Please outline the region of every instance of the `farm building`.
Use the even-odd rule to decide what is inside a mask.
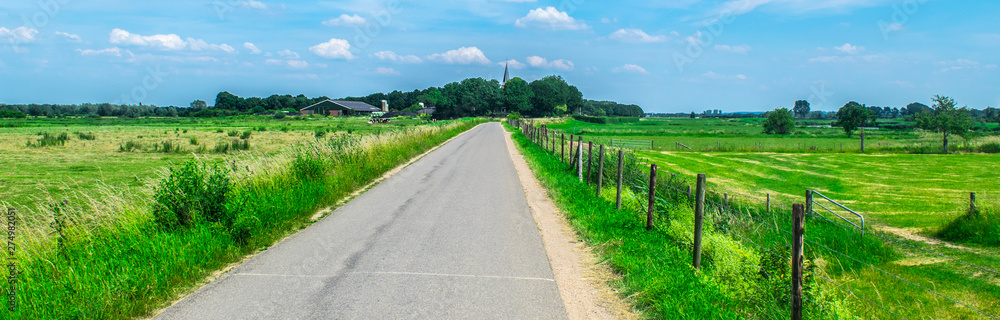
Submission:
[[[304,108],[300,110],[303,115],[319,114],[333,116],[345,116],[368,115],[378,112],[383,112],[384,110],[366,103],[357,101],[333,100],[328,99]]]

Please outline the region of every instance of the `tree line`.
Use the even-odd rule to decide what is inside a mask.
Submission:
[[[636,105],[625,105],[614,102],[585,100],[577,87],[569,84],[561,76],[549,76],[529,82],[519,78],[514,78],[503,84],[496,80],[488,80],[481,78],[470,78],[440,86],[406,92],[397,90],[387,93],[376,93],[358,97],[345,97],[339,100],[361,101],[379,107],[382,100],[387,100],[392,111],[407,111],[414,112],[423,107],[436,109],[433,116],[438,119],[477,116],[498,116],[513,112],[529,117],[560,116],[575,113],[596,116],[621,116],[636,117],[644,115],[642,108]],[[285,112],[296,113],[301,109],[330,98],[324,96],[311,98],[301,94],[296,96],[275,94],[265,98],[255,97],[241,97],[226,91],[217,94],[213,106],[202,100],[193,100],[188,107],[158,107],[154,105],[120,105],[107,103],[99,104],[62,105],[44,104],[8,105],[0,104],[0,110],[6,110],[0,117],[15,118],[27,116],[46,117],[68,116],[118,117],[129,118],[157,116],[170,117],[208,117]]]
[[[982,110],[971,109],[967,107],[958,108],[954,99],[946,96],[937,95],[932,98],[933,107],[927,106],[921,103],[912,103],[901,109],[882,107],[869,107],[854,101],[848,102],[836,112],[836,121],[832,124],[842,128],[849,137],[861,128],[863,137],[863,128],[878,126],[877,120],[881,118],[894,118],[904,115],[906,120],[914,123],[912,128],[917,128],[941,134],[943,143],[943,152],[948,153],[949,135],[957,135],[966,139],[973,136],[973,129],[982,129],[985,122],[995,122],[1000,123],[1000,109],[990,107]],[[764,124],[765,134],[791,134],[795,126],[794,117],[804,117],[810,113],[809,103],[804,100],[798,100],[792,110],[785,108],[779,108],[767,113]],[[979,128],[973,127],[977,121],[981,124]]]

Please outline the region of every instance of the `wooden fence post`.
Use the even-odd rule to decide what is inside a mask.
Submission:
[[[587,184],[591,183],[591,177],[593,157],[592,153],[593,151],[593,142],[589,140],[588,145],[588,152],[587,167],[586,178]]]
[[[701,255],[702,233],[704,214],[705,191],[706,175],[702,173],[697,174],[696,192],[695,217],[693,247],[693,265],[696,269],[700,268],[701,260]]]
[[[561,134],[561,141],[560,139],[561,144],[560,149],[561,149],[560,154],[560,162],[565,161],[565,134]]]
[[[691,197],[692,199],[692,189],[691,185],[687,185],[687,196],[690,202]]]
[[[574,136],[575,135],[571,134],[569,140],[569,152],[570,150],[569,157],[569,162],[568,162],[571,166],[572,168],[572,164],[575,159],[573,153],[574,153],[573,144],[574,140]]]
[[[623,181],[623,150],[619,149],[618,152],[617,177],[617,187],[616,206],[617,210],[621,210],[622,187]]]
[[[806,193],[806,202],[804,208],[805,212],[811,214],[813,211],[813,191],[811,190],[807,190]]]
[[[975,192],[971,192],[970,195],[970,208],[969,210],[970,214],[977,214],[976,205],[976,194]]]
[[[646,229],[647,231],[652,230],[654,222],[655,204],[656,173],[657,164],[652,164],[650,171],[649,189],[648,196],[648,205],[647,216]]]
[[[766,198],[766,207],[767,213],[771,213],[771,204],[770,195],[771,194],[767,193]]]
[[[804,216],[805,210],[803,204],[793,204],[793,236],[792,243],[793,247],[792,254],[792,314],[791,318],[794,320],[801,320],[802,316],[802,287],[803,265],[804,254],[803,250],[804,232]]]
[[[578,150],[577,155],[577,168],[579,179],[582,183],[584,181],[583,172],[583,167],[582,150],[583,152],[582,143],[582,138],[581,136],[580,140],[577,145]]]
[[[603,178],[605,154],[603,145],[599,145],[599,166],[597,176],[598,174],[597,181],[597,189],[596,196],[599,198],[601,194],[601,190],[603,185]]]

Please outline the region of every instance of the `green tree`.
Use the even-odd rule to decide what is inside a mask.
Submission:
[[[955,102],[951,97],[937,95],[933,98],[934,104],[933,112],[924,112],[918,113],[915,117],[917,127],[927,130],[935,131],[943,134],[943,152],[948,154],[948,135],[953,134],[961,136],[967,139],[970,133],[969,129],[972,125],[973,121],[970,115],[967,107],[959,108],[955,107]]]
[[[868,124],[872,116],[870,109],[867,108],[857,102],[851,101],[837,111],[836,115],[838,120],[837,122],[845,131],[850,138],[854,131]]]
[[[217,109],[230,110],[238,110],[240,102],[238,97],[226,91],[222,91],[217,95],[214,107]]]
[[[528,83],[519,77],[515,77],[507,82],[503,89],[503,107],[509,112],[517,112],[520,114],[531,114],[532,108],[532,98],[534,97],[534,93]]]
[[[788,108],[778,108],[771,112],[768,112],[765,120],[763,124],[765,129],[764,133],[768,134],[772,134],[774,133],[782,135],[791,134],[794,129],[794,115]]]
[[[190,103],[190,106],[192,110],[197,111],[203,110],[203,109],[207,108],[207,104],[205,101],[198,99],[200,100],[195,100]]]
[[[801,118],[805,118],[809,114],[810,110],[810,103],[805,100],[799,100],[795,102],[793,109],[794,114]]]

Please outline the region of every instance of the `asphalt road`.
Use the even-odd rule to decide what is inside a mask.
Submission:
[[[525,195],[506,147],[503,129],[497,122],[475,128],[417,161],[308,228],[261,253],[161,313],[156,319],[563,319],[567,318],[537,227],[529,211]]]

